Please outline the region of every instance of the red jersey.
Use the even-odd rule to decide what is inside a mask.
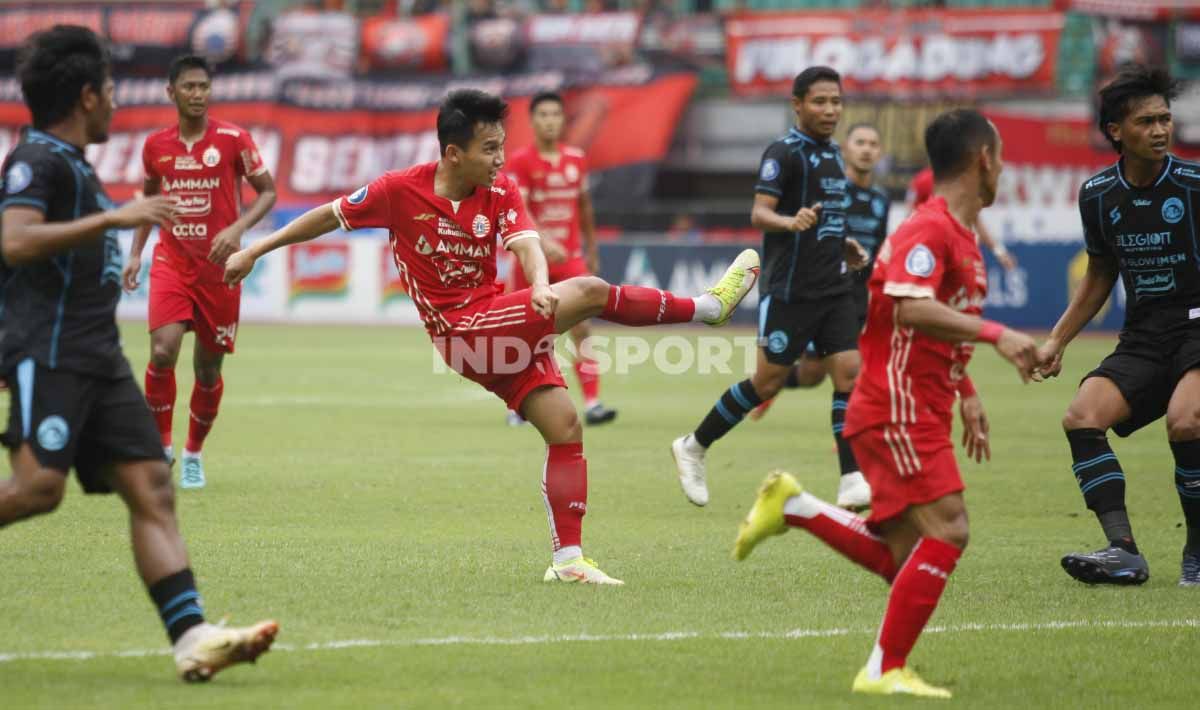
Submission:
[[[934,197],[919,207],[881,247],[868,286],[870,295],[867,321],[859,342],[863,365],[848,407],[844,434],[849,435],[884,424],[904,426],[931,425],[949,430],[956,392],[974,348],[973,343],[949,343],[895,323],[896,298],[934,298],[963,313],[980,316],[987,288],[986,270],[974,234],[951,216],[944,198]]]
[[[927,167],[917,173],[913,178],[910,184],[908,194],[908,198],[914,208],[924,203],[932,196],[934,184],[933,173],[931,168]]]
[[[204,136],[190,145],[180,139],[178,125],[158,131],[148,136],[143,147],[142,156],[146,178],[161,180],[161,193],[175,198],[177,213],[176,223],[160,225],[159,240],[156,255],[170,264],[184,279],[223,282],[223,266],[208,261],[212,238],[239,218],[241,207],[241,178],[266,172],[261,156],[248,132],[232,124],[210,118]]]
[[[390,242],[398,271],[431,336],[448,333],[454,324],[472,311],[470,305],[491,299],[504,290],[496,281],[496,245],[498,238],[506,250],[517,240],[538,237],[515,183],[501,172],[492,187],[479,187],[465,200],[455,203],[433,192],[437,161],[386,173],[370,184],[332,203],[342,229],[385,228],[390,231]]]
[[[567,252],[567,259],[582,257],[579,196],[587,189],[587,166],[583,150],[563,145],[558,146],[558,161],[551,161],[541,156],[535,146],[531,145],[512,154],[506,162],[505,169],[517,182],[528,203],[529,209],[541,235],[560,241]]]

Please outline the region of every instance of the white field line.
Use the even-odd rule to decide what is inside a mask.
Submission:
[[[853,635],[875,635],[878,629],[831,628],[827,629],[795,629],[783,631],[737,631],[715,632],[677,631],[654,633],[607,635],[578,634],[505,637],[489,637],[457,636],[409,639],[357,639],[299,644],[276,643],[272,650],[289,652],[310,651],[332,651],[357,648],[476,645],[483,646],[511,646],[593,642],[662,642],[696,640],[730,640],[826,638]],[[1200,618],[1162,621],[1058,621],[1002,624],[969,624],[928,627],[924,633],[947,634],[986,632],[1045,632],[1086,629],[1200,629]],[[36,660],[90,660],[106,658],[135,658],[171,655],[169,648],[115,651],[44,651],[0,653],[0,663]]]

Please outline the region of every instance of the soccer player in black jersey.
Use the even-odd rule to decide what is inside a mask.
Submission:
[[[121,290],[122,253],[116,230],[164,222],[174,215],[173,201],[161,196],[134,201],[118,208],[110,201],[84,153],[87,144],[105,142],[115,105],[108,52],[90,29],[61,25],[34,35],[23,49],[16,72],[33,121],[0,169],[0,282],[3,286],[0,314],[0,376],[10,384],[11,408],[3,442],[9,450],[13,476],[0,482],[0,526],[53,511],[64,497],[68,472],[73,467],[85,493],[118,493],[129,509],[134,561],[173,643],[177,670],[185,681],[205,680],[232,663],[251,660],[268,648],[278,628],[273,620],[244,628],[224,628],[206,623],[185,547],[177,527],[171,478],[152,416],[121,349],[115,314]]]
[[[1110,428],[1123,437],[1165,415],[1168,438],[1175,462],[1175,481],[1187,526],[1180,585],[1200,585],[1200,165],[1171,156],[1172,117],[1170,103],[1176,94],[1176,84],[1164,70],[1131,65],[1099,92],[1099,126],[1120,156],[1118,162],[1083,183],[1079,200],[1088,257],[1087,274],[1038,355],[1043,375],[1058,375],[1065,347],[1100,309],[1120,277],[1127,296],[1126,318],[1115,350],[1084,378],[1062,421],[1072,453],[1074,474],[1089,509],[1097,515],[1109,543],[1094,553],[1065,555],[1061,564],[1072,577],[1086,583],[1142,584],[1150,571],[1134,540],[1125,504],[1125,476],[1105,436]]]
[[[869,502],[869,489],[840,430],[853,383],[860,366],[857,344],[859,327],[849,270],[862,268],[868,255],[846,235],[847,211],[850,201],[841,149],[832,138],[842,113],[840,75],[830,67],[816,66],[802,71],[793,82],[792,106],[797,119],[796,126],[766,149],[760,164],[750,222],[764,231],[762,276],[760,280],[759,351],[754,375],[726,390],[695,431],[673,441],[672,450],[683,492],[694,505],[705,506],[709,500],[704,459],[708,447],[742,421],[746,414],[781,390],[796,360],[812,341],[833,381],[832,420],[842,473],[842,489],[856,493],[847,507],[865,507]]]
[[[848,129],[842,149],[846,170],[849,205],[846,209],[846,234],[866,250],[868,259],[864,268],[853,273],[855,305],[860,332],[865,323],[867,314],[867,282],[870,277],[875,254],[888,233],[888,217],[891,201],[887,193],[874,184],[874,173],[882,153],[881,138],[878,128],[868,123],[857,123]],[[810,343],[808,348],[789,374],[784,385],[786,389],[815,387],[824,381],[827,374],[824,363],[816,352],[814,344]],[[758,419],[764,414],[773,400],[766,400],[749,414],[752,419]]]

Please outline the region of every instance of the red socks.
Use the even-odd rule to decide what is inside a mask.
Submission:
[[[198,382],[194,384],[190,406],[189,431],[186,450],[195,453],[200,451],[218,413],[219,406],[223,391],[223,379],[219,377],[215,385],[211,387],[204,387]]]
[[[936,607],[949,576],[954,570],[962,551],[951,544],[932,538],[919,538],[909,557],[895,577],[873,659],[881,654],[880,674],[905,666],[907,657]]]
[[[582,520],[586,512],[587,490],[587,469],[582,442],[548,445],[542,485],[542,490],[548,513],[554,550],[562,548],[581,545]]]
[[[865,521],[859,516],[802,493],[806,497],[805,512],[813,515],[800,515],[790,514],[792,509],[785,509],[785,520],[790,526],[803,528],[849,559],[874,572],[890,582],[896,577],[897,569],[894,559],[886,544],[867,529]]]
[[[147,366],[144,380],[146,401],[153,415],[160,434],[161,443],[164,447],[172,445],[172,425],[173,409],[176,397],[176,383],[174,369],[158,369],[151,365]]]
[[[573,365],[584,397],[585,405],[590,406],[599,399],[599,376],[597,370],[597,363],[593,360],[584,357],[581,355],[576,357]]]
[[[695,313],[695,302],[690,298],[678,298],[668,291],[644,287],[625,285],[617,286],[610,286],[608,299],[604,310],[599,317],[615,323],[630,326],[643,326],[667,323],[683,323],[691,321]]]

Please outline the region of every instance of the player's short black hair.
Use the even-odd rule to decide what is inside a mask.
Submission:
[[[990,121],[977,110],[962,108],[942,113],[926,127],[924,139],[935,181],[952,179],[963,173],[970,164],[972,156],[984,146],[996,147],[998,136]]]
[[[1179,93],[1178,83],[1165,68],[1136,64],[1125,65],[1114,79],[1099,90],[1098,125],[1100,130],[1116,151],[1120,154],[1122,148],[1120,142],[1112,139],[1107,130],[1108,124],[1121,122],[1128,116],[1136,101],[1153,96],[1162,96],[1169,108],[1171,102]]]
[[[850,125],[846,133],[847,140],[856,130],[863,129],[868,129],[873,131],[882,139],[882,135],[880,129],[873,123],[865,121],[861,121]]]
[[[476,124],[502,123],[508,115],[509,108],[506,102],[497,96],[476,89],[459,89],[448,94],[441,104],[437,118],[437,132],[441,154],[445,154],[448,147],[452,144],[465,149],[474,136]]]
[[[807,68],[795,77],[792,87],[792,94],[797,98],[803,99],[812,85],[820,81],[831,81],[841,85],[840,74],[830,67],[817,65]]]
[[[201,56],[192,54],[187,54],[176,57],[170,64],[168,75],[169,84],[174,84],[181,74],[185,71],[191,69],[202,69],[211,80],[213,73],[210,64],[207,59]]]
[[[529,109],[531,114],[535,111],[540,104],[547,101],[557,102],[561,107],[565,107],[565,103],[562,97],[558,92],[552,91],[543,91],[534,95],[531,100]]]
[[[21,49],[17,64],[17,74],[25,101],[31,113],[34,127],[40,129],[55,125],[68,117],[79,101],[82,90],[89,85],[99,93],[110,74],[111,63],[109,51],[102,40],[91,30],[85,27],[70,25],[56,25],[52,28],[33,34]]]

